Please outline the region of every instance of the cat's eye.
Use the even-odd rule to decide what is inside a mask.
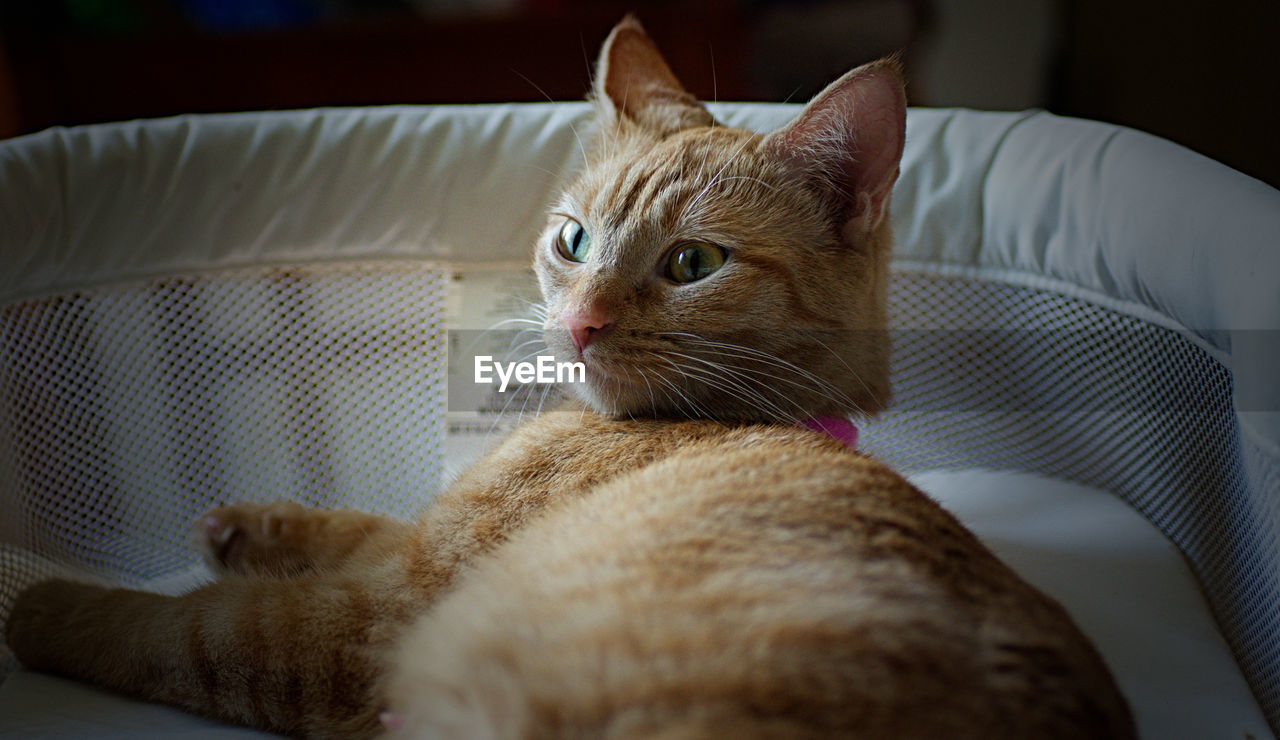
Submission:
[[[591,241],[590,237],[581,224],[571,218],[567,218],[558,233],[556,240],[556,249],[564,258],[574,262],[584,262],[589,254],[591,246]]]
[[[667,277],[676,283],[690,283],[701,279],[713,273],[724,264],[726,255],[722,248],[707,243],[695,242],[682,245],[670,254],[666,268]]]

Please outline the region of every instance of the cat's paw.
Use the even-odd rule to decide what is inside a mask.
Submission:
[[[211,510],[198,521],[191,535],[192,545],[203,557],[210,569],[217,573],[247,574],[266,571],[284,572],[296,566],[306,535],[306,520],[311,510],[293,501],[279,501],[265,504],[240,503]]]
[[[20,662],[31,668],[56,668],[58,664],[54,650],[68,642],[69,633],[86,615],[86,608],[106,589],[96,586],[63,580],[48,580],[36,584],[19,593],[5,626],[5,640]]]

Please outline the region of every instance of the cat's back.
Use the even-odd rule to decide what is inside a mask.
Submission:
[[[953,519],[888,468],[831,440],[803,430],[768,426],[707,429],[673,427],[651,460],[553,508],[524,528],[476,567],[403,646],[413,660],[398,668],[392,702],[406,709],[409,727],[424,723],[452,737],[482,728],[500,736],[722,736],[742,727],[742,736],[862,735],[892,737],[1122,737],[1132,733],[1131,719],[1100,659],[1059,608],[1020,581]]]

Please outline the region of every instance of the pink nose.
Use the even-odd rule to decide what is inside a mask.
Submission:
[[[590,343],[601,338],[613,327],[610,314],[604,307],[596,303],[573,305],[563,311],[560,317],[579,352],[583,352]]]

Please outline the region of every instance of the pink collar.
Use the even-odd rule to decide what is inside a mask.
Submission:
[[[830,415],[825,415],[814,417],[810,417],[799,423],[802,427],[825,434],[844,444],[852,449],[856,449],[858,438],[858,429],[847,417]]]

